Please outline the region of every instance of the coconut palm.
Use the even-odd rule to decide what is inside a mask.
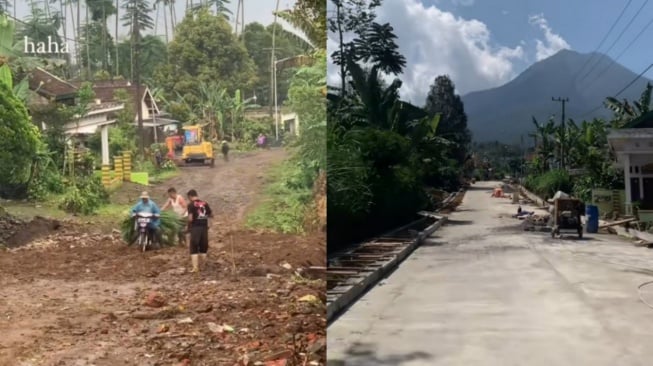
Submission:
[[[277,12],[277,16],[288,23],[301,32],[306,40],[315,48],[326,49],[327,32],[325,32],[326,26],[326,2],[323,0],[307,0],[295,2],[294,8]]]
[[[122,17],[125,26],[129,26],[129,33],[131,37],[131,45],[132,63],[131,67],[133,79],[135,83],[137,91],[137,95],[140,94],[140,56],[139,52],[141,45],[141,32],[153,28],[154,24],[153,20],[149,14],[151,7],[148,0],[124,0],[122,7],[125,11]],[[139,101],[135,101],[137,112],[138,126],[139,132],[141,136],[140,141],[140,149],[141,155],[145,156],[145,145],[143,124],[142,105]]]

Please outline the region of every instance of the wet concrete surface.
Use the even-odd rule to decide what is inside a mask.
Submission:
[[[633,244],[614,235],[588,234],[581,241],[573,237],[552,239],[549,233],[519,231],[517,220],[508,217],[518,209],[510,200],[489,197],[496,182],[478,182],[468,191],[462,205],[450,217],[457,225],[446,225],[416,251],[392,274],[381,282],[330,325],[328,332],[328,365],[481,365],[485,366],[532,365],[648,365],[653,363],[653,348],[648,346],[653,340],[653,310],[639,300],[638,285],[653,278],[653,251]],[[653,287],[642,289],[642,296],[653,304]]]

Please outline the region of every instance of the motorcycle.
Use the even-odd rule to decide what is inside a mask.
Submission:
[[[151,213],[142,212],[134,215],[135,219],[135,223],[137,232],[137,242],[140,247],[142,247],[142,251],[145,252],[147,248],[152,246],[155,240],[155,236],[153,230],[149,227],[152,220],[158,216]]]

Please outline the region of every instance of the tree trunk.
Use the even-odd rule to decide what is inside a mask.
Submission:
[[[87,69],[87,78],[88,80],[92,80],[93,76],[91,67],[90,50],[90,40],[89,17],[89,8],[87,4],[85,7],[85,13],[86,43]]]
[[[132,49],[132,54],[134,54],[134,63],[135,68],[134,72],[135,76],[136,92],[136,103],[139,133],[140,137],[139,141],[141,155],[145,157],[145,137],[143,125],[143,119],[141,95],[140,74],[140,59],[139,54],[140,44],[140,36],[138,19],[133,19]]]
[[[156,4],[156,12],[154,20],[154,27],[153,32],[154,36],[157,36],[158,34],[158,21],[160,10],[160,6],[157,6],[160,4]]]
[[[79,37],[81,33],[81,1],[83,0],[76,0],[77,2],[77,25],[78,29],[77,33]],[[78,65],[80,65],[80,74],[82,65],[81,60],[81,52],[77,52],[78,61]],[[77,40],[79,46],[79,38]],[[76,49],[80,50],[80,46]]]
[[[341,96],[344,97],[346,90],[345,84],[346,80],[344,57],[343,33],[342,29],[341,8],[341,4],[337,1],[336,16],[338,28],[339,40],[340,61],[341,65],[340,64],[341,82]]]
[[[60,8],[60,13],[62,17],[62,29],[63,33],[64,41],[67,42],[67,32],[68,18],[66,15],[64,0],[60,0],[59,2]],[[68,79],[71,75],[71,68],[70,61],[69,57],[66,57],[67,63],[67,75]],[[15,3],[16,1],[14,0],[14,6],[15,8]],[[15,9],[14,7],[14,11],[15,13]]]
[[[106,20],[107,22],[106,9],[103,4],[102,13],[102,24],[101,22],[102,28],[102,70],[106,71],[111,74],[111,72],[108,66],[108,61],[109,55],[108,57],[107,36],[107,27]]]
[[[75,44],[75,62],[77,66],[78,67],[79,67],[77,55],[79,54],[79,46],[77,28],[77,24],[74,15],[73,5],[72,0],[68,2],[69,7],[70,17],[72,24],[73,36],[72,34]]]
[[[115,70],[116,68],[115,74],[116,76],[120,75],[119,64],[119,42],[118,38],[119,24],[119,11],[120,5],[119,0],[116,0],[116,9],[115,30]]]
[[[164,7],[163,11],[164,23],[165,31],[166,45],[168,45],[169,41],[168,23],[167,19],[167,15]]]
[[[174,38],[174,34],[176,22],[175,16],[174,1],[171,1],[169,4],[170,21],[171,25],[171,34]]]

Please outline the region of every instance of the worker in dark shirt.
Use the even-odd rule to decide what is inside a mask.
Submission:
[[[228,155],[230,147],[229,146],[227,141],[222,141],[221,151],[222,151],[224,161],[227,162],[228,162],[229,158]]]
[[[212,211],[209,205],[204,201],[199,199],[196,190],[191,189],[187,194],[189,200],[188,207],[188,224],[187,231],[190,232],[190,252],[192,264],[192,272],[199,273],[199,263],[201,258],[203,266],[207,259],[208,245],[208,219],[213,217]]]

